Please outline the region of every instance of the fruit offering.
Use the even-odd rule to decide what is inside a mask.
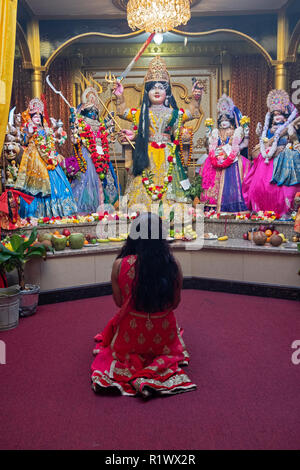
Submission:
[[[267,235],[262,231],[257,231],[259,232],[254,232],[253,236],[253,240],[256,245],[264,245],[266,243],[267,239]]]
[[[52,245],[56,252],[57,251],[63,251],[65,248],[67,244],[67,237],[63,235],[57,234],[53,234],[52,237],[51,241]]]
[[[282,244],[283,240],[282,237],[274,233],[273,233],[271,237],[270,238],[270,244],[274,246],[278,246]]]
[[[243,234],[243,240],[252,240],[258,245],[264,245],[265,243],[269,243],[273,246],[279,246],[283,242],[288,242],[284,234],[280,233],[276,230],[274,225],[260,225],[259,228],[253,228],[248,232]]]
[[[71,233],[71,234],[69,237],[69,244],[71,249],[80,249],[83,247],[84,243],[84,235],[81,233]]]

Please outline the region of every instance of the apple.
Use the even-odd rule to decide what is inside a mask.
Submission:
[[[243,239],[246,240],[248,240],[248,233],[244,233],[243,235]]]
[[[70,236],[71,232],[67,229],[65,228],[62,232],[63,235],[67,237]]]

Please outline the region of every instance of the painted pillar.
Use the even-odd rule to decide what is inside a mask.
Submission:
[[[32,97],[40,98],[42,93],[42,69],[41,64],[40,45],[39,22],[35,17],[28,23],[27,30],[27,35],[28,45],[31,53],[33,68],[31,79],[32,87]]]
[[[278,12],[277,33],[277,60],[275,66],[275,88],[287,90],[287,73],[286,60],[289,41],[288,20],[286,15],[286,11],[287,10],[283,9]]]

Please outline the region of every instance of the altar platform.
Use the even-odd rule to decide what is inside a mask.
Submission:
[[[278,247],[273,247],[268,244],[263,246],[257,246],[253,242],[235,238],[230,238],[226,241],[210,240],[204,240],[203,247],[199,249],[199,240],[187,242],[175,241],[171,243],[172,250],[182,267],[184,278],[184,288],[188,288],[219,291],[243,294],[292,299],[300,299],[300,277],[298,273],[300,265],[300,256],[298,252],[296,243],[288,242]],[[40,303],[50,303],[111,294],[110,278],[112,265],[122,246],[122,242],[110,242],[94,246],[84,247],[79,250],[68,249],[48,254],[46,261],[34,260],[27,264],[25,274],[26,282],[40,285],[41,290]]]

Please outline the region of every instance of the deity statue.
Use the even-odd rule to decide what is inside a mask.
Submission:
[[[104,121],[100,119],[100,103],[97,92],[93,87],[88,87],[82,94],[81,103],[77,109],[77,113],[71,114],[72,141],[74,145],[74,150],[75,156],[66,160],[66,167],[69,174],[74,176],[74,167],[77,169],[76,176],[71,183],[75,200],[78,208],[78,212],[82,214],[96,212],[99,205],[103,205],[104,203],[113,205],[117,202],[119,193],[117,178],[109,156],[109,135],[107,127]]]
[[[62,130],[61,123],[54,120],[52,123],[47,121],[44,111],[44,104],[39,98],[35,98],[29,102],[28,108],[22,115],[23,121],[23,125],[21,129],[23,142],[23,153],[14,187],[35,198],[30,205],[22,198],[20,204],[20,213],[21,217],[61,217],[74,214],[77,210],[75,202],[73,198],[71,187],[60,165],[64,159],[62,155],[57,153],[55,144],[62,145],[66,138],[66,133]]]
[[[12,188],[8,188],[0,195],[0,229],[9,230],[14,230],[22,227],[22,221],[19,214],[20,201],[21,197],[27,204],[31,204],[34,199],[35,198],[31,196],[16,190]]]
[[[125,194],[129,208],[135,205],[142,205],[149,210],[152,203],[162,201],[171,204],[177,202],[191,202],[186,193],[189,183],[188,178],[179,156],[179,135],[180,129],[184,122],[200,117],[200,103],[203,90],[198,81],[194,82],[192,99],[188,110],[179,109],[172,93],[169,74],[165,62],[157,55],[151,62],[144,81],[144,91],[142,105],[137,109],[127,107],[123,93],[124,89],[120,82],[115,83],[114,92],[116,96],[117,112],[120,117],[133,123],[136,132],[135,147],[133,153],[132,166],[129,172]]]
[[[200,174],[202,177],[202,187],[204,191],[201,195],[200,201],[206,206],[215,208],[219,212],[239,212],[246,211],[247,207],[242,194],[242,184],[245,176],[249,170],[250,166],[249,160],[242,155],[242,152],[247,149],[249,140],[249,120],[246,116],[242,117],[240,110],[234,104],[231,98],[224,94],[219,100],[217,106],[218,115],[217,128],[213,128],[213,119],[206,119],[206,133],[208,148],[208,157],[200,170]]]
[[[289,213],[293,210],[294,198],[296,193],[300,191],[300,163],[299,140],[297,130],[294,125],[298,113],[296,108],[290,101],[287,92],[283,90],[272,90],[267,97],[267,103],[268,111],[265,117],[264,128],[259,122],[256,131],[260,138],[260,144],[253,150],[254,163],[243,183],[243,194],[248,208],[254,211],[274,211],[283,218],[289,218]]]

